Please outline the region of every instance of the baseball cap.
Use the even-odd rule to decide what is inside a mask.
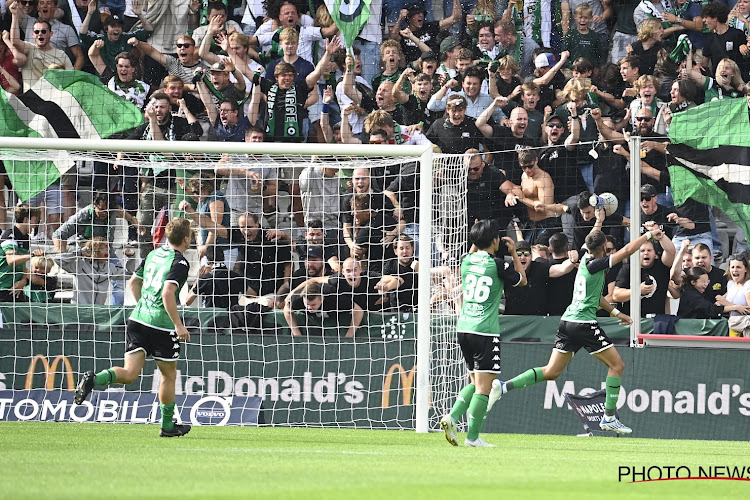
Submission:
[[[657,192],[654,186],[650,184],[645,184],[640,188],[640,193],[642,197],[652,197],[657,196]]]
[[[322,246],[316,245],[314,246],[309,246],[307,249],[307,259],[314,259],[312,258],[323,259],[324,255]]]
[[[531,250],[531,246],[529,242],[525,240],[519,240],[516,244],[516,250]]]
[[[536,68],[541,68],[555,65],[556,58],[553,54],[549,53],[545,53],[537,55],[534,61]]]
[[[407,13],[407,17],[411,16],[418,13],[422,13],[426,14],[425,4],[421,2],[413,2],[406,6]]]
[[[222,62],[217,62],[210,66],[210,71],[215,71],[224,72],[228,71],[224,63]]]
[[[461,95],[454,94],[454,95],[449,96],[446,102],[446,107],[463,107],[463,108],[467,107],[467,102],[465,98]]]
[[[440,52],[443,53],[447,52],[451,50],[456,46],[460,45],[460,41],[456,37],[452,36],[447,36],[440,44]]]
[[[421,54],[420,58],[422,61],[431,60],[437,60],[437,56],[431,51],[426,51]]]
[[[104,22],[104,26],[110,26],[116,24],[124,25],[122,18],[118,15],[110,15]]]

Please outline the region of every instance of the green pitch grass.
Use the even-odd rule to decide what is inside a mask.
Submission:
[[[413,432],[328,429],[208,427],[193,428],[189,436],[169,439],[158,438],[156,426],[132,425],[49,423],[0,423],[0,499],[72,498],[79,499],[155,498],[164,499],[266,498],[431,499],[597,498],[750,498],[750,482],[709,480],[636,483],[618,482],[618,466],[686,465],[697,475],[698,466],[736,465],[749,467],[750,445],[745,442],[685,441],[626,438],[496,434],[483,437],[499,447],[492,449],[455,448],[447,444],[441,433],[419,435]]]

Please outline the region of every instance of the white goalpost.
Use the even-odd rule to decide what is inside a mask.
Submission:
[[[303,169],[315,161],[341,169],[368,168],[373,172],[417,162],[419,179],[412,194],[420,215],[413,221],[418,230],[418,261],[415,339],[402,341],[400,346],[387,340],[396,330],[407,331],[404,321],[410,314],[397,310],[367,315],[382,323],[367,326],[363,338],[336,344],[336,339],[310,338],[311,344],[301,349],[297,338],[265,333],[261,340],[242,341],[236,336],[215,335],[215,345],[185,346],[184,377],[177,385],[187,398],[201,398],[197,404],[209,404],[203,400],[254,396],[266,416],[261,423],[277,425],[320,425],[410,428],[423,433],[435,428],[440,415],[449,409],[454,392],[465,376],[453,329],[459,285],[456,266],[466,238],[465,196],[466,166],[462,156],[434,155],[430,146],[354,145],[145,141],[17,138],[0,137],[0,159],[6,162],[54,162],[60,172],[71,174],[70,165],[90,161],[141,168],[154,166],[154,156],[161,167],[195,172],[213,170],[223,154],[248,165],[278,169]],[[0,372],[5,378],[0,390],[71,389],[68,364],[76,374],[87,369],[100,370],[118,362],[124,328],[116,306],[105,306],[112,337],[96,337],[103,327],[95,305],[46,303],[0,304],[0,346]],[[128,413],[127,398],[121,394],[152,392],[159,378],[149,375],[125,392],[114,390],[124,415]],[[53,258],[57,254],[49,241],[32,241],[31,248],[45,248]],[[292,223],[282,228],[293,239],[305,230]],[[283,359],[286,354],[307,350],[308,358]],[[293,252],[292,266],[301,267],[305,258]],[[196,307],[179,309],[201,315],[201,303]],[[55,331],[58,324],[87,325]],[[433,186],[433,175],[440,171],[440,186]],[[238,410],[225,401],[217,403],[220,408]],[[190,255],[193,268],[200,262],[196,255]],[[73,421],[84,412],[70,410]],[[49,323],[39,322],[42,313],[51,319]],[[403,366],[408,359],[416,360],[414,367]],[[111,252],[120,255],[123,250],[114,245]],[[192,269],[190,282],[198,278],[196,269]],[[226,415],[216,421],[233,424]],[[276,173],[279,184],[290,181]],[[312,357],[323,352],[322,364]],[[227,363],[239,374],[227,373]],[[70,274],[61,271],[58,276],[68,279]],[[81,210],[82,202],[68,209]],[[75,320],[65,317],[74,310]],[[363,400],[369,408],[357,406]],[[102,392],[102,401],[110,396]],[[129,265],[128,272],[138,265]]]

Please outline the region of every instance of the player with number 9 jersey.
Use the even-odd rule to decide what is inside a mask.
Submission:
[[[150,253],[146,259],[136,271],[135,275],[142,280],[141,297],[131,315],[130,320],[162,330],[170,331],[174,330],[174,324],[167,313],[163,303],[162,294],[164,286],[167,282],[172,282],[177,285],[175,293],[177,303],[179,303],[178,295],[188,277],[189,271],[189,264],[185,257],[179,251],[167,246],[162,246]]]

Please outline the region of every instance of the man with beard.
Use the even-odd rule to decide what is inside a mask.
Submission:
[[[534,69],[534,51],[540,47],[532,38],[520,36],[513,22],[508,19],[499,19],[494,26],[494,37],[500,48],[498,58],[502,57],[506,55],[511,55],[521,65],[520,76],[523,78],[527,77],[533,73]]]
[[[385,211],[388,215],[392,215],[394,207],[392,201],[378,189],[373,188],[369,169],[360,167],[353,170],[352,177],[352,186],[353,192],[342,196],[341,205],[341,214],[342,232],[343,240],[352,252],[356,245],[354,238],[355,235],[353,231],[354,219],[351,208],[351,195],[366,194],[370,196],[370,204],[371,208],[377,211]]]
[[[640,190],[640,204],[642,225],[640,230],[640,234],[644,234],[648,230],[646,226],[652,224],[656,225],[670,238],[672,238],[675,224],[668,219],[668,215],[672,212],[657,202],[657,192],[655,187],[650,184],[644,184]]]
[[[454,95],[461,95],[466,99],[467,105],[466,115],[476,119],[487,109],[492,109],[491,115],[495,123],[499,123],[505,116],[500,107],[493,106],[494,102],[492,97],[489,94],[481,92],[483,77],[481,71],[476,68],[468,68],[464,74],[461,86],[462,90],[457,92],[452,90],[459,85],[457,79],[451,79],[442,86],[430,99],[427,106],[428,110],[437,112],[444,110],[446,106],[447,99]],[[505,102],[507,106],[507,98]]]
[[[393,97],[397,103],[403,107],[405,118],[403,125],[409,125],[421,123],[424,130],[428,130],[434,121],[438,119],[444,113],[431,111],[426,107],[432,94],[433,85],[431,76],[425,73],[420,73],[415,76],[415,71],[411,68],[407,68],[401,74],[397,82],[392,88]],[[403,85],[408,78],[411,82],[412,94],[403,91]]]
[[[66,69],[70,70],[74,69],[70,60],[63,50],[54,48],[50,43],[50,39],[53,33],[49,22],[41,20],[33,24],[34,44],[24,41],[20,38],[18,14],[21,10],[20,1],[16,1],[8,7],[12,14],[10,36],[10,48],[17,65],[22,71],[23,86],[24,90],[30,89],[51,65],[60,65]]]
[[[543,314],[553,316],[561,316],[570,304],[572,299],[576,273],[572,272],[558,276],[549,278],[547,287],[545,292],[546,308]],[[563,264],[566,260],[570,260],[576,266],[579,261],[579,252],[570,249],[569,240],[565,233],[556,233],[550,237],[548,249],[551,255],[550,264],[555,265]]]
[[[670,270],[675,258],[675,248],[669,237],[662,233],[659,239],[659,249],[654,240],[646,241],[639,250],[641,269],[640,293],[641,299],[641,315],[654,314],[665,314],[667,294],[670,277]],[[617,276],[613,296],[614,301],[620,303],[623,311],[629,314],[629,305],[631,290],[629,263],[624,263]],[[659,228],[655,223],[646,226],[644,232]]]
[[[712,265],[713,258],[710,247],[703,243],[698,243],[693,247],[692,254],[692,258],[693,266],[703,268],[707,272],[710,281],[709,285],[703,293],[704,297],[713,304],[716,300],[716,295],[726,295],[727,289],[727,275],[720,269]]]
[[[196,76],[196,71],[208,68],[208,66],[199,56],[198,49],[194,40],[190,35],[184,34],[177,38],[175,45],[177,49],[177,57],[163,53],[139,38],[135,37],[129,39],[128,43],[138,49],[164,67],[170,75],[177,75],[184,83],[188,91],[196,91],[193,80]]]
[[[251,125],[246,116],[241,116],[240,107],[236,101],[229,99],[223,99],[219,104],[218,110],[209,102],[206,106],[211,124],[208,133],[208,140],[212,141],[229,142],[245,142],[246,134]],[[201,96],[207,95],[202,91]]]
[[[89,31],[89,24],[94,15],[99,16],[97,5],[96,1],[91,1],[88,5],[87,13],[80,30],[80,38],[87,50],[97,40],[104,40],[104,45],[100,51],[106,65],[112,72],[116,71],[115,57],[118,53],[130,51],[129,41],[134,38],[141,42],[145,42],[153,34],[153,27],[146,17],[142,4],[137,1],[133,3],[133,9],[144,29],[123,33],[123,19],[115,14],[104,20],[104,35],[94,33]]]
[[[572,199],[577,199],[579,193],[588,189],[578,166],[578,157],[581,153],[580,148],[577,144],[579,140],[580,120],[567,120],[571,132],[566,136],[566,124],[557,114],[546,117],[545,129],[547,140],[546,147],[541,150],[539,156],[539,166],[549,174],[554,183],[554,201],[558,203],[565,203]]]
[[[306,281],[300,290],[293,291],[284,303],[284,316],[291,330],[293,336],[303,336],[298,324],[299,317],[295,312],[304,312],[305,326],[308,327],[307,320],[315,316],[319,321],[331,318],[337,318],[340,313],[351,313],[351,323],[344,337],[353,338],[356,330],[360,324],[364,316],[362,308],[357,304],[353,304],[350,297],[343,297],[337,294],[333,287],[313,281]],[[309,334],[309,328],[306,328],[305,332]]]
[[[546,291],[549,286],[550,279],[559,278],[566,275],[575,269],[575,264],[569,257],[562,262],[552,265],[549,261],[533,260],[531,253],[531,245],[526,240],[521,240],[516,245],[516,252],[526,275],[527,283],[526,287],[509,287],[505,289],[506,305],[504,315],[521,315],[542,316],[546,315],[547,308],[546,297]]]
[[[474,119],[466,115],[467,104],[465,97],[458,95],[453,95],[446,101],[446,118],[436,120],[426,134],[428,139],[439,147],[442,153],[449,154],[461,154],[470,148],[479,149],[480,145],[488,144],[486,137],[491,137],[491,127],[488,135],[483,136],[475,123]]]
[[[494,167],[486,164],[478,149],[468,149],[464,155],[468,163],[466,203],[468,225],[466,230],[468,234],[476,220],[492,219],[497,220],[502,232],[506,229],[512,216],[512,210],[506,207],[516,205],[517,201],[516,197],[521,195],[520,187],[509,181],[503,173]]]
[[[521,181],[521,169],[518,163],[517,151],[527,147],[533,147],[538,145],[524,134],[528,125],[528,114],[524,108],[514,108],[511,113],[508,127],[500,125],[491,125],[487,122],[496,108],[504,107],[508,101],[506,97],[497,97],[483,113],[477,119],[476,126],[486,140],[490,142],[492,151],[498,151],[494,160],[494,165],[505,173],[508,179]]]
[[[319,245],[315,245],[306,247],[306,257],[303,263],[298,270],[292,273],[290,281],[283,284],[278,291],[279,298],[282,299],[288,295],[290,291],[295,289],[308,279],[324,277],[332,274],[331,270],[324,260],[324,253],[323,246]]]
[[[402,311],[413,311],[417,303],[418,262],[414,257],[414,241],[410,236],[401,234],[394,242],[394,251],[396,258],[388,261],[383,268],[384,274],[383,281],[384,285],[389,276],[398,281],[396,289],[390,293],[390,303],[391,309]]]
[[[391,243],[404,229],[404,221],[398,221],[383,211],[371,208],[371,194],[355,194],[350,196],[350,208],[353,219],[353,233],[354,247],[349,256],[368,262],[366,268],[382,273],[384,263],[394,257]]]
[[[401,35],[402,23],[406,20],[406,28],[421,42],[425,44],[433,51],[438,52],[438,36],[440,32],[449,28],[463,19],[460,0],[453,0],[453,7],[452,14],[439,21],[425,22],[426,11],[423,2],[416,2],[409,4],[406,8],[401,10],[398,19],[394,25],[390,27],[390,38],[401,42],[401,48],[407,62],[415,61],[420,57],[422,50],[416,42],[406,37]]]
[[[166,75],[162,82],[162,90],[169,98],[172,113],[183,117],[187,114],[182,111],[180,101],[184,101],[188,111],[200,120],[204,121],[208,119],[205,106],[198,97],[191,93],[185,91],[185,84],[179,76],[175,75]]]

